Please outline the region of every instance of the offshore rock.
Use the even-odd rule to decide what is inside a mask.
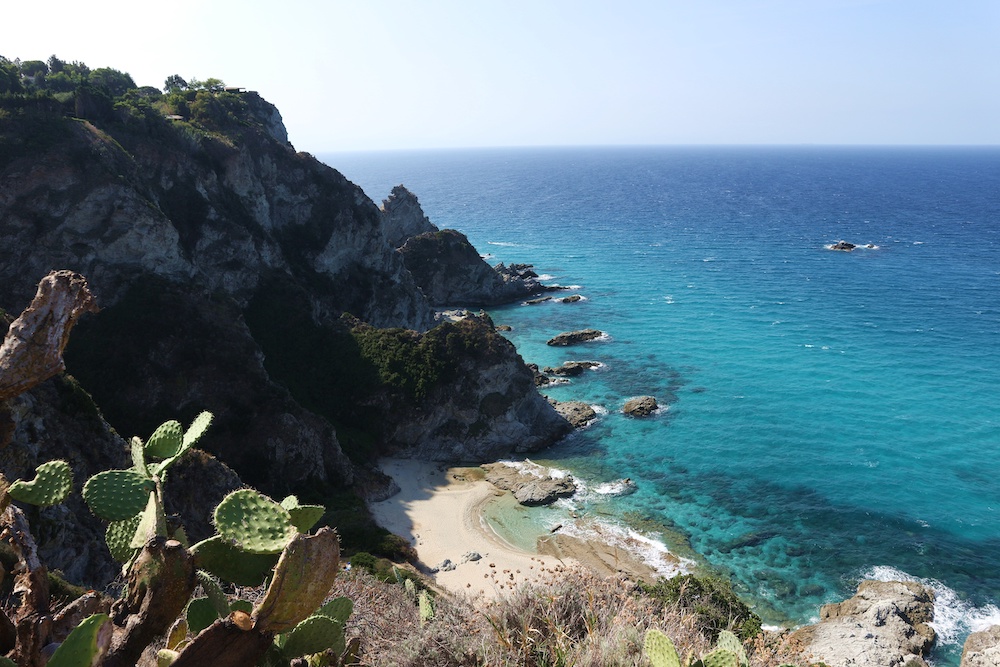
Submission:
[[[546,342],[548,346],[568,346],[597,339],[605,335],[603,331],[587,328],[589,329],[561,333]]]
[[[583,428],[597,418],[597,414],[593,407],[581,401],[568,401],[562,402],[550,398],[549,401],[558,413],[571,424],[575,428]]]
[[[591,361],[567,361],[558,367],[544,367],[543,372],[549,374],[570,377],[575,377],[581,375],[586,370],[601,366],[601,362]]]
[[[639,396],[627,400],[624,405],[623,409],[623,413],[634,417],[642,417],[650,415],[658,409],[658,404],[654,396]]]
[[[576,486],[571,476],[552,476],[539,466],[525,467],[516,467],[500,462],[480,466],[486,473],[486,480],[501,489],[511,491],[520,504],[527,506],[549,505],[560,498],[572,496],[576,491]]]
[[[820,610],[820,623],[802,628],[793,633],[792,639],[800,644],[804,654],[812,661],[821,661],[833,667],[899,667],[910,664],[923,664],[923,656],[927,654],[935,640],[935,632],[929,624],[933,618],[934,591],[914,582],[886,582],[867,580],[860,583],[856,596],[840,603],[825,605]]]
[[[962,654],[960,667],[1000,667],[1000,625],[994,625],[983,631],[971,633],[965,643]]]

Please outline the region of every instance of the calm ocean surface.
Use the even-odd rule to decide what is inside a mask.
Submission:
[[[593,490],[574,502],[577,511],[611,525],[653,532],[681,553],[685,542],[705,565],[722,571],[771,624],[798,624],[815,619],[820,604],[849,597],[860,578],[921,578],[938,589],[939,663],[952,663],[964,634],[1000,620],[1000,432],[1000,149],[774,148],[608,148],[330,154],[320,156],[380,202],[400,182],[412,190],[435,225],[461,230],[494,261],[534,263],[537,273],[586,297],[576,304],[513,305],[491,311],[495,321],[512,325],[510,336],[525,360],[547,366],[582,358],[606,365],[544,392],[560,400],[578,399],[603,408],[600,421],[538,457],[546,465],[570,470]],[[549,348],[544,342],[558,332],[589,327],[605,330],[610,339],[571,348]],[[619,414],[627,397],[654,394],[666,408],[645,421]],[[599,493],[600,484],[626,477],[638,482],[638,492],[620,497]],[[524,518],[543,527],[566,507],[526,513]],[[878,246],[845,253],[824,248],[840,239]]]

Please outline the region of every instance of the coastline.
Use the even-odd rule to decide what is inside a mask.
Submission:
[[[386,500],[368,504],[376,521],[386,529],[408,540],[417,552],[419,569],[438,586],[453,594],[492,599],[512,592],[522,583],[537,583],[572,568],[586,568],[601,576],[621,576],[653,582],[658,572],[631,551],[601,539],[556,533],[539,535],[534,552],[512,545],[492,528],[486,518],[488,508],[506,494],[482,478],[477,468],[448,467],[444,464],[407,459],[381,459],[378,466],[400,486],[400,492]],[[454,569],[437,568],[447,560],[455,564]],[[469,561],[467,554],[479,554],[480,558]]]

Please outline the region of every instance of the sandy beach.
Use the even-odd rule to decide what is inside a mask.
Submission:
[[[443,465],[406,459],[384,459],[379,462],[382,470],[396,481],[401,491],[390,499],[369,504],[377,522],[388,530],[409,540],[417,551],[419,568],[439,586],[452,593],[491,598],[512,590],[520,583],[538,581],[572,567],[586,567],[603,576],[622,574],[652,580],[656,575],[652,568],[623,549],[590,539],[584,540],[557,534],[541,537],[534,553],[520,549],[503,540],[483,519],[483,506],[505,493],[466,468],[448,468]],[[455,564],[455,569],[430,572],[447,560]]]

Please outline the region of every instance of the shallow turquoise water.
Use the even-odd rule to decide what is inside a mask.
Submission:
[[[925,578],[939,589],[940,662],[953,662],[954,648],[969,630],[1000,620],[1000,516],[1000,156],[997,149],[764,149],[660,148],[344,154],[321,156],[379,201],[400,181],[415,192],[434,223],[464,231],[479,250],[498,261],[531,263],[553,283],[572,286],[586,301],[497,308],[493,319],[514,326],[509,336],[527,361],[553,366],[570,359],[594,359],[606,366],[546,392],[560,400],[579,399],[607,409],[597,423],[543,454],[546,463],[571,470],[590,486],[628,476],[639,483],[639,491],[627,497],[585,496],[574,509],[620,523],[638,517],[671,527],[710,565],[724,571],[771,623],[809,622],[821,603],[844,598],[863,576]],[[563,350],[544,345],[554,333],[585,327],[604,329],[610,339]],[[645,421],[619,414],[626,397],[653,393],[666,408]],[[840,239],[879,246],[843,254],[823,247]]]

